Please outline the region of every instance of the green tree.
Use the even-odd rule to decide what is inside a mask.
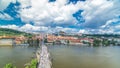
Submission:
[[[14,64],[9,63],[5,65],[4,68],[15,68],[17,67],[12,65]]]
[[[47,43],[48,42],[46,37],[44,40],[44,43]]]
[[[70,43],[70,41],[68,39],[67,42],[68,46]]]
[[[101,42],[102,41],[98,39],[94,39],[93,46],[100,46]]]
[[[39,46],[40,42],[40,40],[38,38],[36,41],[37,46]]]
[[[34,58],[31,62],[30,68],[37,68],[37,60],[35,59]]]
[[[112,45],[116,45],[117,42],[113,39],[112,39],[111,43]]]
[[[30,64],[31,65],[28,65],[24,68],[37,68],[37,62],[38,64],[37,59],[33,59]]]
[[[103,39],[102,44],[102,45],[107,46],[109,46],[111,43],[112,42],[107,39]]]

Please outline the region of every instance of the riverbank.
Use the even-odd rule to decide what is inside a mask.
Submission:
[[[52,46],[56,45],[60,45],[65,46],[63,45],[68,46],[91,46],[93,45],[83,44],[78,43],[74,44],[75,43],[67,44],[57,44],[49,43],[45,43],[45,45],[50,46],[54,45]]]
[[[0,45],[0,47],[12,47],[12,45]]]

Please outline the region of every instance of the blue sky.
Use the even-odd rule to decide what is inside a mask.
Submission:
[[[63,31],[73,33],[106,33],[110,34],[111,33],[120,34],[120,5],[119,7],[120,1],[118,0],[35,0],[37,1],[31,0],[0,0],[0,27],[3,28],[8,28],[23,31],[32,32],[36,33],[37,31],[38,33],[42,31],[43,32],[54,32]]]

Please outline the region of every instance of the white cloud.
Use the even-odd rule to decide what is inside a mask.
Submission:
[[[0,26],[2,28],[6,28],[13,29],[17,30],[19,27],[15,25],[4,25]]]
[[[72,28],[66,28],[68,27],[65,28],[57,26],[57,27],[54,28],[54,32],[65,31],[63,32],[72,33],[78,32],[78,29]]]
[[[40,25],[40,26],[42,25],[42,26],[51,26],[52,24],[55,24],[56,26],[59,26],[59,25],[74,25],[79,22],[71,15],[80,9],[80,6],[81,4],[80,4],[81,2],[78,2],[78,4],[75,5],[74,4],[68,4],[68,5],[66,5],[67,4],[67,0],[57,0],[58,1],[52,2],[52,3],[48,2],[48,0],[36,0],[35,2],[34,0],[31,0],[28,2],[29,3],[28,6],[31,6],[31,8],[28,9],[28,8],[24,8],[27,7],[27,6],[23,7],[23,5],[26,5],[26,4],[24,4],[24,2],[21,2],[22,4],[21,6],[22,6],[22,8],[20,14],[23,21],[27,22],[28,24],[29,22],[34,22],[35,25]]]
[[[119,7],[120,1],[118,0],[108,0],[110,1],[104,0],[87,0],[84,2],[79,1],[75,4],[69,3],[71,4],[67,4],[68,0],[57,0],[54,2],[48,2],[48,0],[19,0],[19,1],[21,4],[20,8],[21,7],[20,11],[18,11],[20,14],[20,18],[21,16],[22,21],[26,23],[26,25],[20,26],[22,27],[17,26],[19,30],[26,31],[34,32],[47,31],[52,32],[52,30],[57,31],[57,30],[61,31],[60,30],[68,32],[77,32],[79,30],[80,33],[112,33],[117,31],[115,30],[118,30],[120,24],[114,26],[110,26],[111,22],[112,21],[117,20],[113,18],[118,17],[116,16],[120,15],[120,5]],[[81,9],[84,10],[82,13],[83,18],[85,19],[85,23],[80,24],[78,25],[79,22],[71,15],[73,14],[79,10]],[[0,2],[0,10],[2,10],[6,8],[10,2],[14,2],[16,0],[10,0],[6,1],[2,0]],[[9,15],[5,14],[4,15],[0,14],[0,19],[5,19],[10,20],[11,17]],[[69,28],[69,26],[75,26],[84,27],[84,29],[74,28]],[[33,25],[29,24],[32,23]],[[53,26],[55,27],[52,27]]]
[[[5,20],[12,20],[13,18],[7,14],[5,13],[0,13],[0,19]]]
[[[50,33],[62,31],[72,33],[78,32],[78,30],[73,28],[65,28],[57,26],[58,27],[51,27],[39,26],[35,26],[28,24],[25,25],[21,27],[20,26],[20,30],[27,32],[37,32],[37,33],[41,32],[45,32]]]
[[[53,28],[51,27],[39,26],[35,26],[30,24],[26,24],[22,26],[12,25],[1,25],[0,28],[6,28],[13,29],[26,32],[31,33],[41,33],[39,32],[52,33],[62,31],[69,33],[74,33],[78,32],[78,30],[73,28],[66,28],[60,27],[58,26]]]
[[[28,24],[26,24],[22,26],[12,25],[1,25],[0,27],[2,28],[6,28],[13,29],[21,31],[33,33],[31,32],[35,33],[33,32],[39,32],[43,31],[44,32],[48,31],[48,27],[40,26],[42,27],[35,26]]]
[[[120,14],[120,9],[119,5],[120,1],[119,3],[117,0],[112,1],[114,0],[106,1],[108,0],[87,0],[84,2],[82,2],[78,1],[77,4],[71,4],[73,3],[66,5],[66,4],[68,0],[56,0],[55,2],[49,3],[48,0],[39,0],[33,1],[35,0],[30,0],[26,3],[30,3],[28,5],[24,4],[27,5],[24,7],[30,6],[32,7],[28,9],[28,8],[26,9],[22,6],[21,12],[20,12],[22,20],[28,23],[33,21],[34,25],[43,26],[50,26],[54,24],[56,26],[66,26],[73,25],[78,26],[78,21],[71,15],[73,14],[79,10],[81,9],[85,10],[82,13],[83,18],[85,19],[85,23],[84,24],[80,24],[80,28],[81,26],[85,26],[85,28],[98,28],[105,24],[106,22],[107,21],[112,19],[117,16],[116,15]],[[22,3],[21,1],[22,5],[24,5],[23,1]]]
[[[86,34],[90,33],[88,31],[84,29],[80,29],[78,33]]]
[[[108,33],[119,33],[120,35],[120,28],[119,30],[120,26],[120,18],[116,18],[120,15],[120,5],[119,7],[120,1],[118,0],[109,0],[111,1],[103,0],[87,0],[82,8],[85,10],[83,11],[82,15],[85,19],[85,23],[80,26],[83,26],[84,24],[84,29],[80,29],[80,31],[78,32],[83,33],[87,33],[85,32],[90,33],[98,33],[96,34],[100,33],[102,34],[106,33],[110,34]]]
[[[105,28],[110,27],[110,23],[111,24],[114,22],[116,22],[120,20],[116,18],[115,19],[109,20],[103,25],[102,24],[101,28]]]
[[[0,0],[0,19],[5,20],[13,20],[13,18],[9,15],[8,14],[3,12],[3,10],[7,8],[7,7],[11,2],[14,3],[17,1],[15,0]]]
[[[39,32],[43,31],[44,32],[48,31],[48,27],[41,26],[39,27],[40,26],[35,26],[28,24],[25,25],[21,27],[20,26],[20,30],[27,32]]]
[[[82,29],[78,32],[80,33],[87,34],[114,34],[115,33],[113,29]]]
[[[120,33],[120,18],[118,17],[119,18],[115,18],[107,21],[105,25],[101,26],[101,30],[102,29],[110,31],[113,31],[113,33]]]
[[[0,0],[0,11],[4,10],[10,3],[11,2],[15,3],[17,1],[15,0]]]
[[[85,3],[84,7],[83,5],[84,12],[82,14],[85,19],[86,22],[84,24],[85,27],[92,28],[98,28],[103,25],[109,20],[114,19],[112,18],[116,17],[116,15],[120,14],[120,5],[119,7],[120,2],[116,0],[109,0],[111,1],[103,0],[87,0]]]
[[[120,18],[118,17],[119,18],[115,18],[107,21],[106,24],[97,29],[89,29],[91,28],[87,29],[83,29],[78,32],[81,33],[86,33],[87,32],[89,34],[95,33],[98,34],[120,34]]]

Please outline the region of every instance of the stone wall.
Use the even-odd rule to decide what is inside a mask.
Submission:
[[[12,46],[13,44],[13,39],[0,39],[0,46],[9,46],[7,45]]]

